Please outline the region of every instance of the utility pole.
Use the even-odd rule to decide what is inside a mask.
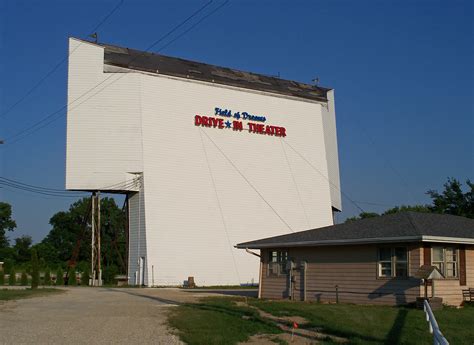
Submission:
[[[91,286],[102,286],[101,254],[101,238],[100,205],[100,192],[93,192],[91,198],[92,216],[92,220],[91,225],[92,225],[91,248]]]

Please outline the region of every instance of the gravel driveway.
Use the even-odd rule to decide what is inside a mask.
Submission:
[[[191,302],[196,302],[199,298],[209,296],[256,296],[257,290],[248,289],[242,290],[188,290],[169,288],[78,288],[64,288],[67,293],[14,301],[0,302],[0,344],[122,344],[129,343],[174,345],[183,343],[166,327],[167,311],[180,303]]]
[[[118,289],[96,288],[68,288],[66,293],[62,294],[4,302],[0,302],[0,344],[118,344],[127,343],[156,344],[182,344],[167,328],[166,323],[167,310],[175,305],[173,301],[182,302],[191,297],[178,291],[163,289],[160,293],[159,289]]]

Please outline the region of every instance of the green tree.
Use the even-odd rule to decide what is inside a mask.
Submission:
[[[9,246],[9,242],[5,232],[12,231],[16,228],[16,224],[12,218],[12,209],[10,204],[4,202],[0,202],[0,248],[4,248]]]
[[[5,259],[4,266],[4,272],[7,274],[9,274],[12,269],[13,269],[14,263],[12,259],[7,259],[6,261]]]
[[[15,286],[16,284],[16,273],[14,268],[12,268],[9,273],[9,280],[8,282],[10,286]]]
[[[64,281],[63,272],[60,268],[57,272],[56,277],[56,284],[57,286],[64,285]]]
[[[81,285],[86,286],[90,285],[89,284],[90,274],[89,276],[89,271],[90,270],[86,269],[82,272],[81,279]]]
[[[372,218],[380,216],[378,213],[368,212],[363,212],[358,215],[358,216],[347,218],[345,222],[350,222],[362,219],[371,218]]]
[[[433,204],[430,208],[432,212],[449,214],[461,216],[470,218],[474,218],[474,184],[469,179],[466,181],[467,189],[466,193],[463,191],[461,182],[454,178],[448,178],[448,180],[444,185],[444,190],[440,193],[435,190],[430,190],[426,193],[432,198]]]
[[[76,272],[75,268],[70,268],[68,274],[68,285],[71,286],[76,286],[77,284],[77,279]]]
[[[36,250],[33,249],[31,252],[31,270],[32,268],[31,275],[32,275],[31,288],[34,289],[38,288],[39,282],[39,264]]]
[[[111,284],[116,284],[115,277],[119,272],[118,267],[114,265],[108,265],[103,271],[103,277],[104,283],[109,285]]]
[[[17,264],[20,263],[25,263],[30,261],[31,259],[31,252],[30,248],[32,243],[32,239],[31,236],[24,235],[20,237],[15,239],[15,244],[13,247],[15,254],[15,260]]]
[[[28,284],[28,277],[26,272],[22,272],[20,280],[20,285],[23,286],[27,286]]]
[[[3,286],[5,283],[5,275],[4,271],[0,271],[0,286]]]
[[[90,198],[83,198],[72,204],[67,212],[57,212],[50,220],[52,227],[51,231],[41,243],[35,246],[38,250],[39,256],[44,259],[47,265],[61,265],[70,260],[73,252],[78,248],[76,261],[76,267],[80,267],[83,262],[86,266],[90,261],[91,244],[90,207]],[[117,206],[114,199],[110,198],[101,198],[101,221],[103,264],[104,269],[109,266],[115,266],[119,267],[121,273],[125,273],[125,260],[126,244],[125,240],[126,218],[125,212]]]
[[[50,271],[48,270],[46,270],[44,278],[44,285],[49,286],[53,285],[52,284]]]
[[[394,214],[395,213],[411,211],[414,212],[427,213],[431,213],[432,211],[429,205],[416,205],[412,206],[406,205],[400,205],[402,206],[397,206],[393,208],[389,209],[382,213],[382,215]]]

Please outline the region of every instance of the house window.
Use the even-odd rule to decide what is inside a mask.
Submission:
[[[276,276],[284,274],[287,274],[286,263],[287,265],[288,257],[288,252],[286,251],[270,251],[269,256],[269,264],[268,271],[269,275],[273,275]]]
[[[432,250],[433,255],[432,256],[432,265],[437,267],[443,275],[447,278],[454,278],[458,277],[457,260],[457,252],[456,248],[452,247],[433,247]]]
[[[404,247],[381,247],[378,251],[378,273],[379,277],[408,277],[408,260],[407,249]]]

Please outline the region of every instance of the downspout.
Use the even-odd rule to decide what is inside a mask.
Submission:
[[[303,299],[306,303],[307,299],[307,277],[306,273],[307,269],[305,264],[304,273],[304,287],[303,285],[304,292],[303,290],[304,294]]]
[[[261,258],[261,255],[251,251],[247,248],[245,248],[245,251],[250,254],[258,257]]]
[[[256,256],[260,258],[260,262],[259,277],[258,297],[259,299],[261,298],[262,290],[262,285],[263,267],[263,263],[261,259],[261,255],[251,251],[247,248],[245,248],[245,251],[250,254]]]

